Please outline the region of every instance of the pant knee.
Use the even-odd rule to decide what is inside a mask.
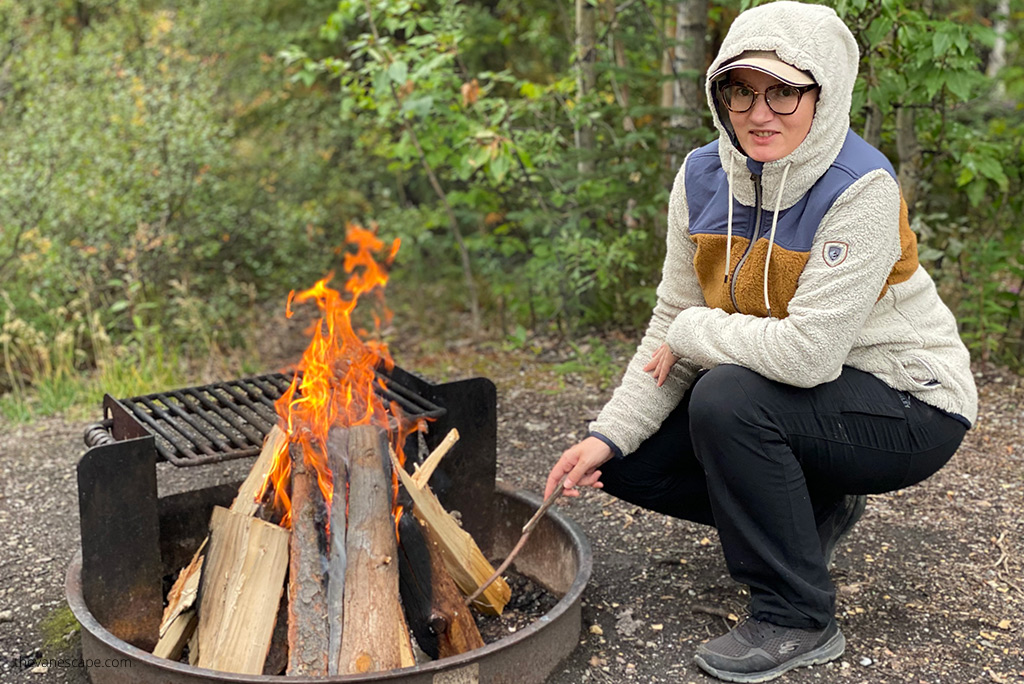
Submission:
[[[694,386],[689,408],[689,423],[696,455],[699,461],[707,467],[707,458],[724,458],[735,463],[737,450],[725,446],[752,442],[769,421],[766,414],[770,411],[770,405],[774,400],[771,396],[772,382],[751,370],[735,365],[722,365],[705,373]]]
[[[751,395],[757,393],[757,385],[767,380],[753,371],[740,366],[728,364],[719,366],[704,373],[694,386],[689,407],[689,416],[691,429],[726,428],[744,411],[749,409]]]

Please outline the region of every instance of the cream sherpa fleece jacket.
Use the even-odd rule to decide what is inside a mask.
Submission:
[[[804,388],[837,379],[844,364],[863,370],[937,408],[973,423],[977,414],[977,395],[966,349],[960,339],[954,317],[940,299],[930,276],[920,267],[890,286],[885,286],[901,257],[899,187],[889,172],[881,168],[863,175],[834,201],[814,232],[810,258],[802,269],[784,318],[730,312],[708,306],[694,267],[697,245],[690,233],[684,161],[670,195],[667,252],[656,306],[645,334],[617,390],[590,429],[608,439],[626,456],[657,430],[701,369],[735,363],[773,380]],[[849,132],[849,116],[859,52],[850,31],[830,8],[783,0],[745,11],[734,22],[707,74],[748,50],[771,50],[788,63],[812,74],[821,87],[815,117],[807,137],[793,153],[761,167],[763,206],[768,211],[794,206],[836,161]],[[719,115],[710,81],[706,91],[720,135],[717,147],[722,169],[746,171],[748,159],[732,141],[727,116]],[[680,359],[662,388],[642,368],[664,341]],[[745,172],[733,176],[732,196],[745,207],[755,205],[754,189]],[[838,265],[812,255],[824,255],[826,242],[846,245],[845,257]]]

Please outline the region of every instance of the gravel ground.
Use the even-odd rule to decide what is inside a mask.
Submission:
[[[838,616],[848,644],[844,657],[830,665],[790,672],[781,682],[1024,682],[1024,443],[1024,379],[1000,369],[976,367],[981,397],[981,416],[958,454],[938,475],[916,487],[870,498],[867,515],[840,547],[832,574],[838,588]],[[590,489],[578,500],[559,504],[587,533],[594,551],[594,571],[585,596],[579,646],[550,677],[550,684],[579,684],[583,682],[709,682],[690,661],[697,644],[730,628],[745,607],[745,589],[728,578],[714,530],[637,509]],[[66,569],[79,543],[75,464],[83,452],[84,422],[53,418],[22,426],[0,426],[0,682],[86,682],[81,668],[33,666],[36,656],[80,656],[75,627],[61,622],[67,615],[63,586]],[[578,439],[611,391],[593,378],[557,371],[552,355],[455,344],[438,351],[411,350],[394,354],[399,363],[438,381],[483,374],[499,387],[499,478],[515,487],[541,492],[549,467],[563,449]],[[187,474],[161,468],[161,493],[187,487],[199,477],[206,483],[238,480],[246,464],[232,464]]]

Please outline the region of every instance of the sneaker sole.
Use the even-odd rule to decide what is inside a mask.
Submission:
[[[725,681],[743,683],[756,683],[770,681],[795,668],[827,663],[841,656],[845,650],[845,638],[840,630],[822,646],[783,663],[777,667],[766,671],[750,673],[740,673],[719,670],[707,664],[699,654],[694,657],[694,661],[701,669],[715,677]]]

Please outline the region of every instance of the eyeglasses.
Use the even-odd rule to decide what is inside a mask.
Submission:
[[[753,107],[758,95],[763,94],[768,107],[777,115],[788,115],[794,113],[798,107],[803,94],[818,87],[816,83],[805,86],[794,86],[786,84],[781,84],[770,86],[762,93],[741,82],[731,82],[719,87],[719,95],[722,102],[729,110],[735,113],[743,113],[748,111]]]

